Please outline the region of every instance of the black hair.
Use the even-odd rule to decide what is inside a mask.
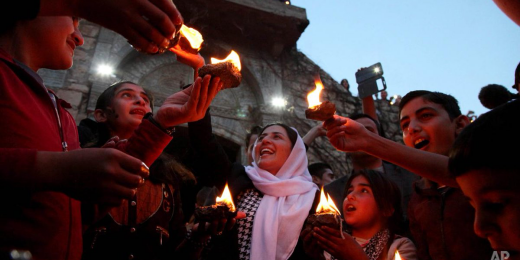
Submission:
[[[520,62],[519,62],[515,70],[515,81],[513,86],[511,87],[514,89],[519,90],[518,88],[518,84],[520,84]]]
[[[140,86],[139,85],[131,81],[118,81],[120,82],[116,82],[111,85],[101,93],[97,100],[96,104],[95,109],[100,109],[105,110],[109,107],[110,107],[114,98],[115,94],[119,87],[123,85],[124,84],[132,84],[138,86]],[[144,88],[143,88],[145,91],[148,97],[150,102],[150,106],[153,112],[154,103],[154,99],[152,95]]]
[[[369,183],[375,200],[378,207],[383,213],[394,211],[388,219],[388,228],[392,234],[397,234],[402,233],[404,226],[403,210],[401,204],[401,192],[396,183],[389,179],[382,173],[378,171],[370,169],[363,169],[365,170],[356,171],[350,176],[344,189],[344,198],[348,195],[348,191],[353,179],[359,176],[365,177]]]
[[[381,137],[385,137],[385,133],[384,130],[379,122],[370,116],[370,115],[362,113],[356,113],[349,116],[350,119],[355,120],[362,118],[367,118],[371,120],[375,123],[378,133]]]
[[[412,91],[406,94],[401,100],[399,104],[399,114],[400,114],[404,106],[409,102],[414,99],[419,97],[430,102],[435,103],[441,105],[445,109],[449,116],[451,120],[453,120],[462,114],[457,100],[453,96],[439,92],[435,92],[424,90],[415,90],[417,91]]]
[[[247,133],[245,138],[246,150],[248,146],[249,148],[250,143],[250,139],[252,135],[259,135],[262,130],[262,127],[258,125],[255,125],[251,127],[251,128]]]
[[[483,87],[482,87],[479,93],[478,97],[482,105],[488,109],[492,109],[500,105],[508,102],[513,99],[518,98],[518,94],[511,93],[508,89],[501,85],[495,84],[489,84]]]
[[[463,129],[456,139],[449,152],[449,162],[448,166],[452,177],[456,177],[464,174],[472,170],[486,169],[501,170],[513,170],[518,172],[519,168],[518,163],[518,154],[510,149],[515,149],[520,146],[520,138],[516,138],[520,130],[520,120],[518,120],[518,113],[520,110],[520,100],[515,100],[497,107],[490,111],[481,115],[474,121]]]
[[[282,123],[272,123],[267,125],[260,131],[259,135],[260,135],[269,127],[277,125],[282,127],[285,129],[292,144],[291,148],[294,148],[294,146],[297,140],[298,134],[295,130],[288,126]]]
[[[319,177],[321,179],[325,170],[330,169],[332,170],[332,168],[329,164],[322,162],[317,162],[309,165],[308,168],[309,172],[311,175]]]

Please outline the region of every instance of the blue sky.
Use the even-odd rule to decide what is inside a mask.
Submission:
[[[459,100],[459,104],[464,115],[471,109],[478,115],[489,111],[478,101],[478,93],[483,86],[493,83],[503,85],[513,93],[514,71],[520,60],[520,28],[499,9],[492,0],[374,0],[292,0],[292,5],[305,8],[310,23],[297,43],[297,48],[304,53],[339,82],[343,78],[347,78],[351,85],[351,91],[357,96],[357,85],[355,81],[355,73],[358,68],[369,66],[377,62],[381,62],[387,84],[389,96],[396,94],[403,95],[412,90],[423,89],[442,92],[452,95]]]

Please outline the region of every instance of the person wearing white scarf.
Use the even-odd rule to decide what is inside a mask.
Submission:
[[[308,164],[305,146],[296,129],[292,128],[296,133],[297,139],[288,158],[279,170],[273,174],[257,166],[258,159],[256,155],[260,154],[263,142],[269,142],[269,134],[262,139],[262,133],[256,142],[253,154],[254,161],[252,166],[246,166],[246,173],[253,183],[256,189],[263,193],[262,199],[254,218],[250,257],[251,260],[285,260],[289,258],[295,249],[301,230],[313,203],[318,187],[312,182],[312,178],[307,168]],[[270,126],[263,131],[268,132]],[[277,160],[284,159],[276,157]]]

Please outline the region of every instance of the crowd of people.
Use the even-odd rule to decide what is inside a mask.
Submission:
[[[472,122],[460,110],[457,99],[448,94],[422,90],[412,91],[403,96],[398,105],[404,145],[385,138],[372,96],[362,99],[363,113],[348,116],[336,115],[303,135],[296,128],[280,123],[252,127],[246,138],[247,166],[231,161],[213,134],[210,109],[211,102],[223,87],[219,77],[198,77],[197,71],[205,62],[201,56],[170,46],[170,41],[184,19],[170,0],[133,1],[111,0],[32,0],[17,2],[0,16],[0,111],[2,115],[0,133],[0,195],[3,208],[0,214],[0,259],[15,259],[18,251],[27,259],[294,259],[386,259],[407,259],[500,259],[520,259],[520,171],[515,162],[516,153],[507,147],[516,147],[520,124],[514,118],[520,103],[513,94],[491,100],[495,95],[483,99],[492,109]],[[75,48],[84,44],[78,26],[80,17],[98,23],[123,35],[136,50],[148,53],[159,53],[170,47],[180,61],[195,70],[193,83],[168,97],[157,111],[153,111],[153,96],[143,87],[131,81],[115,82],[98,97],[93,120],[87,119],[77,124],[67,110],[70,105],[44,86],[37,72],[41,68],[64,70],[71,67]],[[236,206],[237,215],[217,215],[211,222],[189,217],[183,207],[185,190],[193,187],[189,182],[205,187],[196,195],[197,206],[207,205],[228,186]],[[351,159],[353,170],[334,180],[335,172],[326,162],[308,163],[307,150],[314,139],[325,135],[328,142]],[[175,126],[188,123],[189,139],[199,161],[212,170],[205,172],[193,171],[163,151],[175,136]],[[323,224],[303,229],[308,216],[317,213],[322,187],[340,207],[340,229]],[[513,88],[518,91],[520,86],[519,63]],[[495,92],[506,93],[499,87],[493,86]],[[348,91],[347,80],[341,82]]]

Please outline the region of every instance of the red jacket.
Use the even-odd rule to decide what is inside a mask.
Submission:
[[[13,175],[23,175],[29,178],[34,170],[37,151],[63,151],[62,142],[66,142],[69,150],[79,149],[79,140],[75,121],[65,108],[70,108],[69,104],[60,99],[56,100],[58,109],[57,113],[47,89],[43,86],[40,76],[17,64],[9,54],[0,49],[0,173],[4,180]],[[0,204],[2,208],[0,212],[0,250],[9,250],[14,248],[30,250],[34,259],[80,259],[82,251],[82,232],[80,210],[80,202],[58,192],[38,192],[32,193],[11,188],[7,180],[0,188]],[[162,150],[172,138],[146,120],[136,132],[149,133],[129,141],[127,148],[128,153],[139,158],[149,165],[157,158]]]

